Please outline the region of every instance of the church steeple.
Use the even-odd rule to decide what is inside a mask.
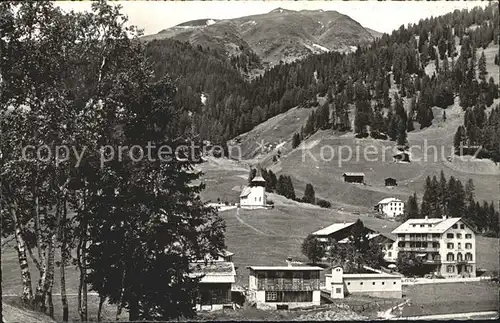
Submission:
[[[262,176],[260,166],[258,169],[257,167],[257,172],[255,177],[253,178],[251,182],[252,186],[265,186],[265,180]]]

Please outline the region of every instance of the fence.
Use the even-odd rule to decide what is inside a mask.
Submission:
[[[410,285],[431,284],[455,283],[459,282],[461,283],[464,282],[476,282],[481,281],[490,280],[493,278],[489,276],[479,276],[481,277],[461,278],[453,278],[439,279],[417,278],[403,278],[402,281],[402,285]]]
[[[361,313],[371,310],[375,309],[379,310],[382,309],[386,309],[390,306],[393,306],[398,304],[402,301],[400,300],[389,299],[385,300],[379,300],[363,304],[355,305],[353,305],[349,304],[348,307],[352,310],[356,312]]]

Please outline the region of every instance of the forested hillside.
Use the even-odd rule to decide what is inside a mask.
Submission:
[[[169,40],[157,40],[147,44],[158,78],[166,72],[179,78],[178,106],[185,108],[185,121],[180,126],[186,128],[190,117],[194,119],[194,131],[200,134],[201,138],[221,143],[249,130],[260,123],[295,106],[314,98],[317,94],[328,95],[328,109],[324,109],[315,128],[350,129],[351,121],[346,111],[351,103],[356,107],[353,131],[362,137],[370,134],[376,138],[382,133],[401,144],[406,142],[406,132],[431,126],[434,118],[432,107],[437,106],[444,110],[454,103],[454,97],[458,95],[463,108],[477,113],[492,104],[494,98],[498,97],[498,81],[486,74],[482,57],[477,62],[475,54],[478,48],[486,48],[490,43],[499,44],[499,7],[492,4],[485,8],[457,11],[440,17],[426,19],[406,27],[402,26],[390,35],[385,34],[370,45],[351,54],[327,53],[312,56],[297,62],[276,66],[251,82],[246,82],[232,61],[214,50],[207,50]],[[494,127],[498,113],[493,113],[490,117],[468,118],[459,140],[468,144],[480,143],[494,151],[494,144],[499,136]],[[489,126],[482,130],[491,135],[485,136],[472,129],[481,128],[486,119]],[[434,62],[435,72],[429,75],[425,72],[429,62]],[[390,94],[390,88],[396,86],[398,90],[397,96]],[[410,102],[408,110],[403,108],[403,99]],[[203,93],[208,97],[203,105],[200,98]]]

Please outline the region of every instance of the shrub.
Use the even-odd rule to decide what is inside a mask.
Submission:
[[[331,202],[330,202],[326,200],[321,199],[317,199],[316,202],[317,205],[323,208],[330,208],[331,206]]]

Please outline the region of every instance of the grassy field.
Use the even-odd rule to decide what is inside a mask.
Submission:
[[[498,311],[499,307],[499,294],[500,288],[495,283],[485,281],[485,282],[456,283],[436,284],[422,285],[406,286],[403,291],[407,298],[411,298],[410,305],[403,308],[403,316],[413,316],[456,313],[478,312],[485,311]]]

